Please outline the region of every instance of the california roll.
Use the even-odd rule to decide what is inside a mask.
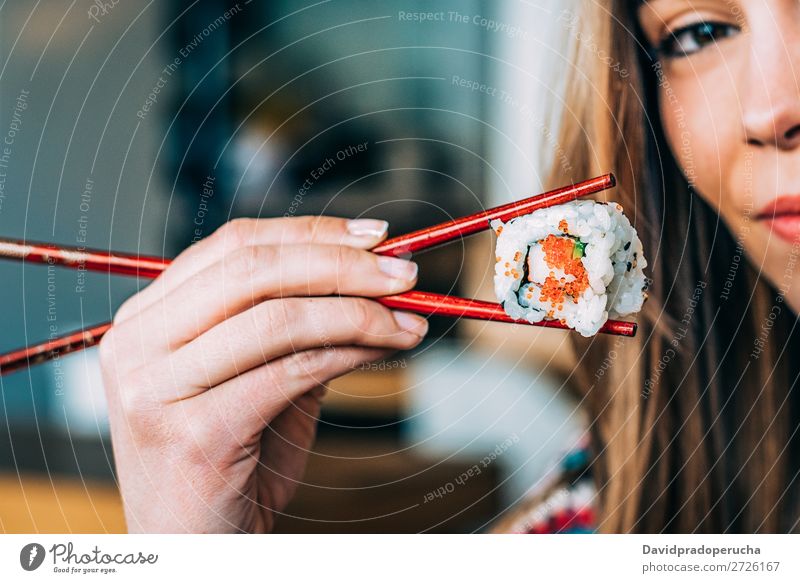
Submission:
[[[619,204],[590,201],[576,201],[539,210],[506,222],[493,221],[491,225],[497,235],[496,262],[494,283],[496,295],[508,315],[516,319],[538,322],[547,319],[560,321],[586,337],[595,335],[610,317],[625,316],[639,312],[646,297],[644,269],[647,265],[640,240]]]

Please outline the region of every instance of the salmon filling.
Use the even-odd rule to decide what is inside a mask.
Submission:
[[[574,280],[568,281],[563,277],[559,278],[551,271],[541,288],[540,301],[550,304],[554,310],[549,314],[551,318],[555,310],[561,311],[568,295],[573,303],[578,303],[578,298],[589,286],[588,275],[581,260],[583,249],[575,240],[569,237],[562,237],[550,234],[540,243],[544,253],[547,266],[553,269],[559,269],[569,276],[573,276]]]

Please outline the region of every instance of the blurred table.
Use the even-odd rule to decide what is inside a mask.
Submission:
[[[22,533],[124,533],[126,528],[121,500],[116,488],[112,483],[90,482],[84,483],[78,479],[54,477],[52,481],[45,476],[24,474],[20,475],[0,473],[0,532],[7,534]]]
[[[489,522],[496,517],[500,509],[497,469],[493,467],[484,468],[476,461],[459,459],[447,460],[420,455],[417,448],[410,448],[387,439],[352,439],[321,438],[311,453],[305,475],[294,499],[276,522],[276,533],[463,533],[484,530]]]
[[[434,455],[404,438],[405,419],[410,398],[409,373],[415,359],[405,354],[386,364],[391,370],[359,370],[332,383],[326,400],[320,432],[297,496],[277,525],[277,532],[466,532],[481,528],[499,511],[498,469],[494,466],[463,479],[480,458],[475,452],[450,459],[448,455]],[[14,432],[10,443],[0,439],[0,459],[15,460],[21,474],[8,465],[0,471],[0,533],[118,533],[126,531],[121,501],[111,474],[110,443],[74,436],[68,440],[56,433],[37,437],[31,428],[22,428]],[[432,498],[431,493],[446,490],[445,494]]]

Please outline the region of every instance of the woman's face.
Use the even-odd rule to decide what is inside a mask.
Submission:
[[[796,0],[648,0],[639,9],[640,22],[649,43],[659,51],[660,114],[667,138],[689,182],[718,212],[755,267],[784,295],[796,314],[800,309],[800,2]]]

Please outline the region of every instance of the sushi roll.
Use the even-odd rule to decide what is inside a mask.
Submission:
[[[497,235],[496,260],[494,283],[496,296],[510,317],[536,323],[546,319],[559,320],[587,338],[597,333],[609,317],[626,316],[640,311],[646,295],[644,269],[647,265],[640,240],[619,204],[590,201],[578,201],[542,209],[506,222],[492,221],[491,225]]]

